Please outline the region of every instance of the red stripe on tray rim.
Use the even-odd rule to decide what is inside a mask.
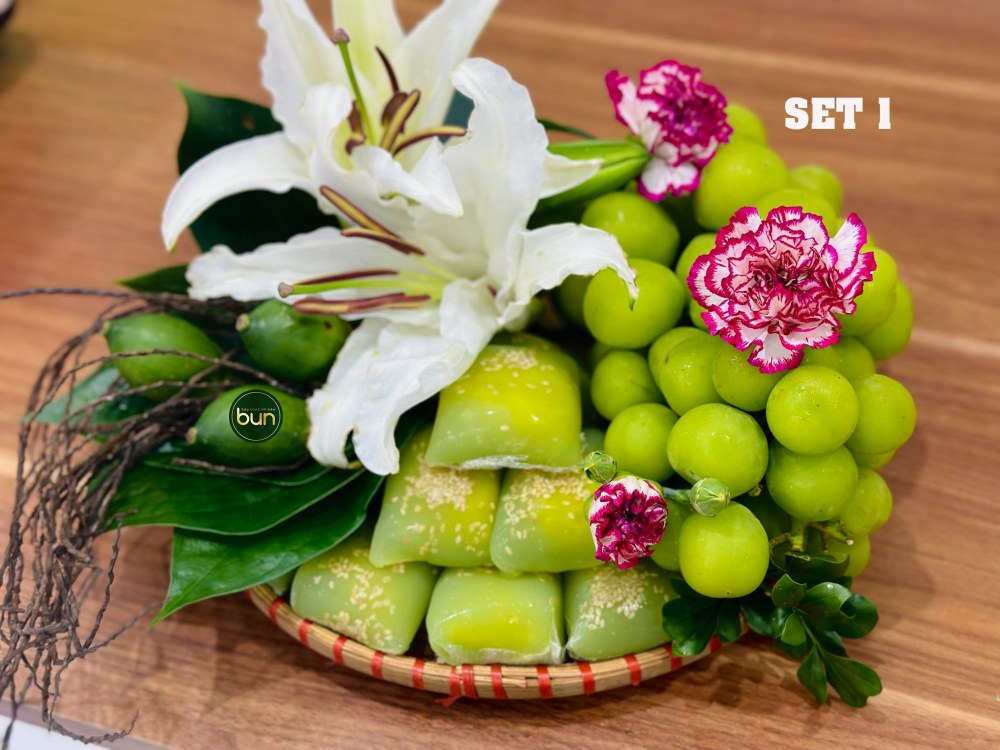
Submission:
[[[540,696],[545,699],[552,698],[553,694],[552,690],[551,679],[547,666],[537,666],[538,682]]]
[[[498,664],[491,664],[491,678],[494,697],[498,699],[506,699],[507,697],[503,684],[502,673],[502,667]]]
[[[713,635],[710,640],[709,645],[709,652],[713,654],[719,651],[722,647],[722,643],[717,635]]]
[[[277,610],[285,603],[281,597],[276,597],[269,606],[267,614],[269,618],[274,624],[278,625],[277,616]]]
[[[462,681],[464,689],[464,693],[467,697],[476,698],[477,694],[474,677],[474,667],[467,664],[462,666]]]
[[[302,619],[298,627],[298,637],[301,643],[306,646],[309,646],[308,635],[312,622],[307,619]]]
[[[670,658],[670,667],[671,671],[675,671],[683,667],[683,659],[679,657],[674,656],[671,643],[667,643],[664,647]]]
[[[415,659],[413,665],[411,673],[411,678],[413,687],[420,690],[424,690],[423,674],[425,663],[423,659]]]
[[[624,657],[628,667],[630,675],[630,680],[632,685],[638,685],[642,680],[642,669],[637,657],[633,654],[629,654]]]
[[[595,678],[590,664],[586,662],[578,662],[578,667],[582,677],[584,692],[584,694],[591,694],[595,692]]]
[[[342,666],[344,665],[343,652],[343,648],[348,639],[343,635],[339,635],[333,643],[332,652],[332,656],[335,663]]]
[[[382,666],[384,658],[384,653],[376,650],[372,655],[370,664],[372,677],[381,680],[383,679],[382,672]]]

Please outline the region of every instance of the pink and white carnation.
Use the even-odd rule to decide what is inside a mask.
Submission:
[[[767,374],[795,368],[802,360],[804,347],[823,348],[839,341],[839,323],[835,315],[853,314],[864,283],[871,280],[876,265],[873,252],[859,252],[867,240],[866,227],[853,212],[834,237],[830,238],[820,216],[802,211],[801,207],[776,207],[763,220],[755,208],[745,207],[735,213],[730,224],[719,231],[714,250],[696,260],[687,279],[694,298],[707,310],[701,314],[711,334],[716,334],[740,350],[754,349],[748,361]]]
[[[641,72],[638,88],[628,76],[613,70],[606,75],[606,84],[615,108],[617,119],[638,137],[653,157],[638,179],[638,189],[641,195],[652,201],[660,201],[667,193],[676,196],[691,192],[698,186],[702,169],[713,157],[721,144],[728,142],[732,127],[728,124],[725,111],[726,99],[716,88],[702,81],[700,70],[669,59]]]
[[[661,541],[666,526],[668,511],[663,495],[658,488],[649,481],[632,476],[621,476],[603,485],[596,491],[589,513],[589,523],[596,550],[595,558],[604,561],[612,561],[622,570],[634,567],[641,558],[650,556],[655,545]]]

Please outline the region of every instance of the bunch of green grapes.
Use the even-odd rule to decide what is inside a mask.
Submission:
[[[874,247],[878,269],[857,300],[857,312],[841,319],[841,338],[834,346],[806,351],[801,366],[785,372],[765,375],[747,361],[750,354],[708,334],[686,282],[694,260],[715,248],[715,234],[741,206],[755,205],[762,215],[777,205],[798,205],[822,217],[832,235],[841,224],[841,182],[827,169],[810,165],[788,171],[779,157],[767,148],[762,126],[744,109],[733,139],[704,170],[701,185],[691,199],[669,199],[657,206],[629,190],[602,196],[588,206],[581,221],[617,236],[636,273],[639,297],[632,306],[625,286],[612,270],[602,271],[592,278],[573,277],[556,292],[556,304],[567,320],[587,330],[594,339],[590,360],[590,395],[597,415],[607,421],[604,450],[616,459],[620,469],[678,489],[708,477],[724,481],[735,500],[711,518],[670,499],[668,528],[652,559],[663,567],[680,573],[694,590],[711,597],[737,597],[755,591],[766,574],[772,544],[785,538],[808,550],[848,554],[848,575],[858,575],[868,563],[869,535],[889,520],[893,495],[878,472],[913,433],[916,415],[913,399],[901,383],[876,371],[876,362],[898,354],[908,343],[913,317],[912,300],[889,253]]]

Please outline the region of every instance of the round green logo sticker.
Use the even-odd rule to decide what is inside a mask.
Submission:
[[[241,439],[252,442],[263,442],[275,436],[282,425],[282,410],[278,401],[269,393],[258,390],[250,390],[237,397],[230,408],[229,421],[232,429]]]

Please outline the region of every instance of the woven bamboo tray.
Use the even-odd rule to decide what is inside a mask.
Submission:
[[[258,585],[245,592],[254,605],[287,634],[313,650],[338,664],[378,679],[421,690],[447,695],[446,705],[460,698],[507,699],[543,699],[584,695],[631,685],[677,670],[719,650],[723,645],[715,636],[703,652],[694,656],[674,657],[670,644],[640,653],[596,662],[573,662],[551,666],[463,665],[451,666],[408,656],[388,655],[365,646],[324,626],[301,617],[267,585]]]

